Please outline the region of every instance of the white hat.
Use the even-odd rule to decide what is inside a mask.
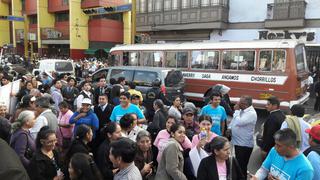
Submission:
[[[91,99],[87,98],[85,98],[82,100],[82,104],[87,104],[92,105]]]

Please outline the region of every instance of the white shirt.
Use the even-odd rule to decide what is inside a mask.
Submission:
[[[37,135],[41,128],[45,126],[48,126],[48,121],[44,115],[43,117],[43,114],[49,111],[50,111],[52,110],[48,109],[44,111],[43,111],[37,118],[35,123],[33,127],[29,129],[30,133],[34,140],[36,140]]]
[[[233,116],[233,118],[229,126],[231,127],[232,133],[232,142],[234,145],[241,146],[250,147],[254,147],[254,131],[257,119],[257,115],[255,109],[251,106],[243,110],[236,110]]]
[[[76,102],[76,104],[77,110],[80,110],[82,106],[82,101],[84,98],[85,97],[81,94],[77,97]],[[82,91],[90,97],[91,95],[91,93],[90,92]]]
[[[125,138],[126,137],[134,141],[135,142],[136,142],[136,138],[138,133],[144,129],[140,128],[137,124],[130,132],[129,134],[124,132],[123,132],[122,136],[123,134]]]

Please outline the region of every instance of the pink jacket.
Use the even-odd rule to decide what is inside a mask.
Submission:
[[[57,129],[57,133],[59,144],[63,143],[62,142],[62,134],[63,136],[63,137],[67,138],[71,138],[73,134],[74,123],[73,125],[72,123],[70,128],[66,128],[60,127]],[[64,114],[63,115],[60,111],[58,118],[58,124],[69,124],[69,120],[73,114],[74,113],[70,110],[68,111]]]
[[[168,131],[166,129],[162,129],[158,134],[154,142],[154,145],[158,148],[159,152],[158,151],[157,159],[158,163],[160,163],[161,157],[164,150],[166,146],[169,139],[170,139],[170,135]],[[186,136],[184,142],[180,145],[182,145],[183,149],[191,149],[192,145],[191,141]]]

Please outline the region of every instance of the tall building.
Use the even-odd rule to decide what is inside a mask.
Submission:
[[[115,46],[115,44],[132,43],[132,36],[131,1],[127,0],[0,0],[0,14],[5,16],[10,15],[25,18],[25,22],[2,20],[0,18],[0,30],[1,34],[0,41],[0,47],[6,44],[12,44],[15,48],[16,54],[24,55],[24,32],[27,28],[28,38],[28,54],[51,57],[55,56],[60,57],[70,57],[73,59],[79,59],[90,56],[96,56],[106,57],[111,47]]]
[[[308,52],[307,56],[310,66],[316,65],[320,68],[320,1],[318,0],[221,0],[137,0],[137,33],[142,34],[142,41],[149,42],[170,42],[193,41],[236,41],[247,40],[270,39],[300,39],[306,43]]]

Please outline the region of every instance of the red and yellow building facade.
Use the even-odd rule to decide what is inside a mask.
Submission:
[[[128,4],[131,4],[131,0],[0,0],[0,16],[3,15],[21,16],[25,17],[25,22],[21,22],[0,20],[0,47],[6,44],[13,44],[17,53],[23,55],[24,53],[24,30],[27,29],[28,37],[28,50],[30,54],[37,54],[40,56],[58,56],[70,57],[73,59],[80,59],[88,56],[107,53],[109,49],[117,44],[129,44],[133,41],[132,32],[132,26],[131,11],[114,12],[110,13],[84,13],[88,10],[102,8],[115,7]]]

